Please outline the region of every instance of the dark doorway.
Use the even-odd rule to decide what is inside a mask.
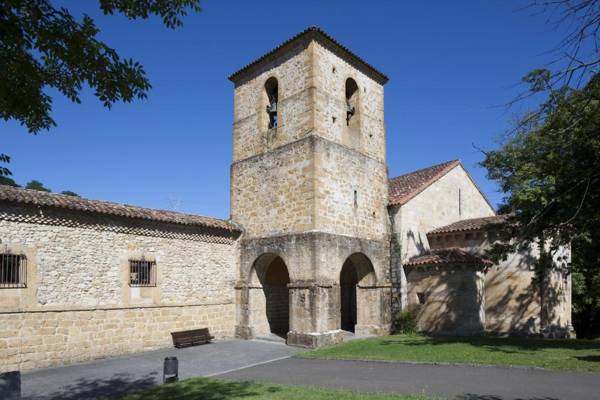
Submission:
[[[266,314],[269,326],[272,333],[285,338],[289,330],[289,293],[287,285],[289,284],[289,276],[287,268],[283,260],[277,256],[269,265],[266,272],[263,287],[266,303]]]
[[[350,332],[355,332],[355,327],[357,319],[356,288],[358,281],[358,277],[356,269],[350,258],[343,265],[340,275],[341,317],[341,329]]]

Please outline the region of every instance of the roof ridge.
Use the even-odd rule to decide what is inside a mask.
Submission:
[[[389,206],[401,205],[405,204],[417,195],[422,192],[450,171],[457,166],[462,165],[459,159],[449,161],[420,169],[394,178],[388,179],[389,183]],[[441,169],[431,176],[427,176],[427,172],[435,170],[437,168]],[[404,185],[399,188],[395,188],[394,185],[400,185],[403,179],[408,181]],[[414,177],[418,182],[409,182],[408,179]],[[419,183],[419,174],[423,174],[422,181]]]
[[[449,165],[453,163],[460,163],[460,159],[453,159],[455,160],[451,160],[436,164],[425,167],[409,172],[388,179],[391,180],[389,181],[393,180],[424,171],[430,169],[444,165]]]
[[[449,233],[453,232],[470,231],[479,230],[489,225],[497,225],[506,222],[510,218],[511,214],[498,214],[496,215],[486,216],[462,219],[454,222],[431,230],[427,234]]]
[[[90,199],[82,197],[42,191],[6,185],[0,185],[0,201],[6,201],[52,207],[132,218],[146,219],[185,225],[197,225],[234,231],[240,231],[239,227],[231,221],[217,218],[194,214],[168,210],[151,208],[103,200]]]
[[[375,77],[375,80],[381,84],[385,84],[389,79],[387,76],[360,57],[348,48],[343,45],[322,29],[314,24],[306,28],[302,31],[292,36],[253,61],[247,64],[233,73],[229,75],[228,79],[233,82],[234,82],[243,74],[275,54],[280,50],[303,37],[309,34],[317,34],[339,48],[354,61],[369,69]]]

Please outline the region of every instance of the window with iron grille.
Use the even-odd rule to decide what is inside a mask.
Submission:
[[[0,256],[0,288],[22,288],[26,287],[26,271],[27,273],[26,256],[18,254],[2,253]]]
[[[156,286],[156,264],[154,261],[138,260],[129,260],[130,272],[130,286],[135,287],[152,287]]]

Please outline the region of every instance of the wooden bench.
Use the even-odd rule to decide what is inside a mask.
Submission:
[[[214,337],[210,335],[208,328],[198,329],[185,331],[173,332],[171,333],[173,341],[173,345],[177,348],[192,346],[202,344],[209,343]]]

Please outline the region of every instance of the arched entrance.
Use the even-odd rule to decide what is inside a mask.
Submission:
[[[289,329],[289,295],[288,291],[289,275],[286,266],[280,256],[272,261],[268,267],[265,278],[265,282],[263,285],[263,291],[265,295],[266,303],[266,315],[271,332],[277,335],[285,338]]]
[[[251,292],[249,300],[250,303],[251,323],[254,327],[256,335],[267,335],[271,333],[279,336],[285,338],[289,330],[289,298],[288,285],[290,281],[288,270],[286,265],[282,258],[276,254],[268,253],[260,256],[254,263],[250,277]]]
[[[342,267],[340,274],[340,309],[341,329],[347,331],[352,332],[356,332],[356,325],[360,324],[363,319],[361,314],[369,313],[369,305],[364,303],[369,300],[358,293],[359,285],[374,285],[376,279],[373,266],[368,257],[361,253],[355,253],[346,259]]]

